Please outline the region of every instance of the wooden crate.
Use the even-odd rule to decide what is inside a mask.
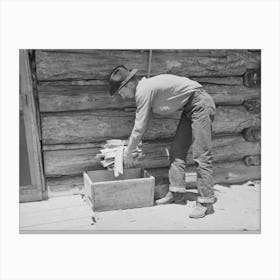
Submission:
[[[106,170],[88,171],[83,173],[85,193],[87,198],[91,205],[94,211],[102,211],[143,207],[153,205],[154,201],[154,197],[155,181],[154,177],[149,175],[146,171],[140,168],[133,168],[129,169],[125,169],[124,174],[116,178],[114,176],[114,172],[110,170]]]

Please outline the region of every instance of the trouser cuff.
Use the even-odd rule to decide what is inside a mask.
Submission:
[[[202,203],[214,203],[215,201],[215,196],[209,197],[200,197],[200,195],[197,199],[197,202]]]
[[[174,192],[184,193],[188,191],[187,190],[185,186],[171,186],[170,184],[169,189],[169,191]]]

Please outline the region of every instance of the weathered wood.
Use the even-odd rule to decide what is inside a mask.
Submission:
[[[253,155],[249,156],[245,156],[243,160],[246,165],[249,166],[260,166],[261,164],[261,155]]]
[[[260,166],[246,166],[242,160],[230,162],[220,162],[214,163],[214,180],[215,184],[236,184],[245,182],[249,180],[260,179],[261,177]],[[50,193],[50,197],[57,196],[73,194],[73,192],[83,192],[83,179],[81,174],[77,176],[64,176],[56,178],[47,178],[47,183]],[[166,193],[168,189],[168,186],[166,178],[168,178],[168,168],[158,168],[156,169],[149,169],[148,171],[151,175],[155,177],[156,181],[155,192],[155,199],[163,197]],[[195,167],[193,166],[187,166],[187,172],[195,172]],[[189,182],[187,187],[195,186],[196,182]]]
[[[204,87],[207,91],[212,97],[216,105],[220,106],[221,105],[225,105],[229,106],[234,105],[240,105],[247,101],[248,100],[260,98],[261,94],[261,93],[260,89],[255,89],[247,90],[250,89],[243,86],[229,86],[223,85],[224,86],[211,85],[205,85]]]
[[[241,161],[238,161],[234,162],[230,162],[223,164],[219,164],[218,166],[214,166],[214,183],[217,184],[236,184],[248,181],[249,180],[254,180],[261,179],[261,173],[260,166],[245,166],[243,162]]]
[[[69,144],[45,145],[42,146],[42,150],[45,151],[63,150],[72,150],[89,148],[100,149],[102,148],[102,144],[104,144],[104,142],[99,142],[101,143],[83,143]]]
[[[226,185],[237,184],[243,183],[250,180],[256,180],[261,178],[261,171],[260,166],[246,166],[243,161],[232,161],[234,162],[218,163],[214,163],[214,184],[222,184]],[[153,170],[149,170],[150,174],[158,178],[155,188],[155,199],[159,199],[165,196],[168,191],[169,186],[168,181],[168,169],[155,169]],[[189,181],[186,186],[188,188],[196,188],[196,184],[195,177],[193,177],[193,181]],[[186,173],[195,171],[195,166],[189,166]]]
[[[153,205],[154,201],[154,180],[153,176],[144,178],[139,176],[142,173],[138,172],[140,174],[134,178],[125,178],[126,173],[125,171],[123,175],[124,179],[120,180],[116,180],[112,181],[110,178],[108,181],[108,174],[112,173],[111,178],[114,172],[105,170],[101,172],[100,171],[96,171],[98,174],[103,173],[104,177],[95,182],[95,175],[94,171],[84,175],[86,187],[86,193],[89,197],[89,199],[92,203],[91,204],[94,211],[105,211],[110,210],[125,209],[148,206]]]
[[[119,65],[126,65],[129,69],[136,68],[139,70],[139,74],[146,74],[148,63],[148,51],[143,52],[136,50],[129,51],[109,50],[92,50],[92,53],[79,53],[57,52],[36,51],[37,71],[38,80],[51,80],[74,79],[107,79],[112,69]]]
[[[244,79],[243,81],[245,86],[252,88],[259,87],[261,86],[261,68],[257,68],[259,69],[247,69],[244,75]]]
[[[246,166],[243,160],[235,160],[237,161],[217,162],[213,162],[214,176],[214,184],[235,184],[247,181],[248,180],[260,179],[261,175],[260,170],[261,166]],[[153,169],[148,169],[148,172],[157,179],[158,183],[168,177],[168,168],[155,168]],[[186,173],[190,173],[195,172],[195,165],[191,165],[186,167]]]
[[[47,176],[55,176],[81,174],[84,170],[103,169],[100,163],[100,159],[96,158],[96,154],[99,153],[99,149],[90,148],[92,149],[85,148],[85,149],[50,151],[44,151],[44,161],[45,171]],[[245,156],[260,154],[260,144],[244,140],[242,136],[234,136],[232,137],[228,137],[218,138],[213,140],[213,161],[235,160],[243,158]],[[161,141],[156,143],[143,143],[142,149],[144,157],[138,160],[138,165],[144,168],[168,167],[169,161],[165,149],[170,146],[170,142]],[[192,157],[192,152],[190,148],[187,158],[187,165],[194,164]]]
[[[239,85],[239,86],[243,85],[243,78],[240,76],[226,76],[224,77],[189,77],[192,79],[202,84],[207,84],[226,85],[232,85],[230,86]]]
[[[21,215],[19,221],[20,230],[31,230],[38,229],[43,226],[48,229],[47,224],[49,224],[49,228],[52,228],[51,224],[61,222],[63,225],[67,220],[72,219],[71,225],[74,227],[75,223],[72,220],[77,221],[86,217],[91,218],[93,214],[92,210],[85,204],[73,207],[71,207],[71,203],[68,207],[57,209],[52,209],[48,211],[39,211]],[[57,207],[59,208],[59,203],[57,203]]]
[[[155,50],[153,52],[152,64],[152,74],[169,73],[186,76],[234,76],[243,75],[247,68],[256,68],[259,66],[260,56],[258,53],[251,53],[246,50],[225,50],[225,56],[219,57],[211,57],[195,55],[193,56],[188,56],[183,52],[176,53],[172,52],[163,52]]]
[[[146,74],[148,67],[148,51],[130,50],[92,50],[91,53],[78,53],[58,52],[36,51],[37,71],[38,80],[52,80],[75,79],[106,79],[113,68],[118,65],[123,64],[130,68],[138,68],[140,75]],[[257,68],[260,58],[260,54],[249,52],[246,50],[204,50],[202,53],[197,50],[178,50],[177,52],[165,50],[154,50],[152,60],[152,70],[151,75],[163,73],[170,73],[188,76],[223,76],[234,75],[239,76],[244,74],[247,68]]]
[[[40,139],[39,130],[39,121],[37,117],[37,109],[34,95],[34,91],[32,83],[31,70],[30,62],[28,52],[27,50],[20,50],[20,87],[22,102],[22,106],[26,136],[27,143],[28,155],[30,167],[31,183],[34,188],[34,190],[28,192],[28,195],[24,195],[25,191],[20,193],[20,197],[22,195],[21,201],[27,201],[28,198],[31,201],[36,200],[43,197],[43,193],[45,189],[45,184],[43,170]]]
[[[253,114],[259,114],[261,110],[261,107],[260,100],[248,100],[244,101],[243,105],[247,110],[249,112]]]
[[[46,176],[56,176],[76,174],[80,174],[85,171],[92,169],[103,169],[100,163],[100,160],[95,157],[99,150],[100,149],[80,149],[76,150],[72,150],[50,151],[44,152],[44,164],[45,168]]]
[[[43,195],[42,190],[39,189],[31,185],[29,186],[20,186],[19,201],[20,203],[24,202],[28,202],[39,201],[43,199]]]
[[[50,178],[46,178],[46,184],[48,189],[49,197],[59,196],[76,194],[83,193],[83,188],[84,184],[82,175],[80,174],[81,175],[69,176],[63,176]]]
[[[257,141],[261,141],[261,129],[258,127],[251,127],[244,129],[242,132],[242,136],[248,141],[254,142]]]
[[[101,81],[97,81],[89,85],[73,85],[72,82],[51,82],[41,83],[38,87],[40,111],[43,112],[49,112],[68,111],[85,110],[108,109],[110,108],[119,109],[130,107],[135,107],[135,101],[132,100],[124,101],[117,97],[111,97],[108,92],[108,86],[106,82]],[[251,89],[241,85],[236,85],[232,86],[228,85],[203,84],[205,88],[212,96],[216,104],[217,105],[241,105],[245,100],[256,98],[260,98],[260,89]]]
[[[126,112],[114,110],[109,111],[73,113],[64,113],[53,115],[42,115],[42,122],[43,144],[85,143],[113,138],[128,138],[133,127],[135,115],[133,112]],[[217,108],[215,120],[213,124],[213,130],[214,134],[220,134],[227,133],[235,134],[240,132],[244,129],[253,126],[260,126],[260,116],[250,114],[243,106],[236,106],[234,107],[226,106]],[[151,119],[143,139],[156,139],[172,137],[176,130],[179,118],[181,113],[179,112],[175,114],[167,117],[155,116]]]

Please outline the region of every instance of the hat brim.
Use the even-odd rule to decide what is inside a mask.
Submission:
[[[114,91],[111,95],[113,95],[127,84],[131,78],[135,76],[138,71],[138,69],[134,68],[136,69],[133,69],[131,70],[129,75],[128,76],[121,84],[119,88]]]

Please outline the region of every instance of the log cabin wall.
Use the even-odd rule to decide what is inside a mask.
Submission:
[[[149,50],[35,50],[33,55],[36,76],[41,125],[41,136],[46,183],[51,195],[67,194],[78,189],[83,185],[82,178],[82,171],[103,168],[95,157],[99,150],[101,144],[107,139],[115,138],[128,139],[134,123],[135,103],[130,101],[123,103],[109,96],[107,79],[110,72],[115,66],[123,64],[130,68],[139,68],[138,76],[147,76],[149,57]],[[217,106],[216,117],[213,126],[213,155],[215,178],[215,183],[237,183],[260,178],[260,128],[261,124],[260,105],[261,90],[260,85],[260,72],[261,54],[260,50],[152,50],[151,76],[163,73],[170,73],[189,77],[201,83],[214,99]],[[144,136],[143,151],[145,155],[140,164],[156,177],[157,185],[168,176],[168,160],[165,150],[172,140],[180,117],[180,111],[172,116],[164,117],[153,117]],[[187,157],[188,171],[194,171],[194,163],[190,152]]]

